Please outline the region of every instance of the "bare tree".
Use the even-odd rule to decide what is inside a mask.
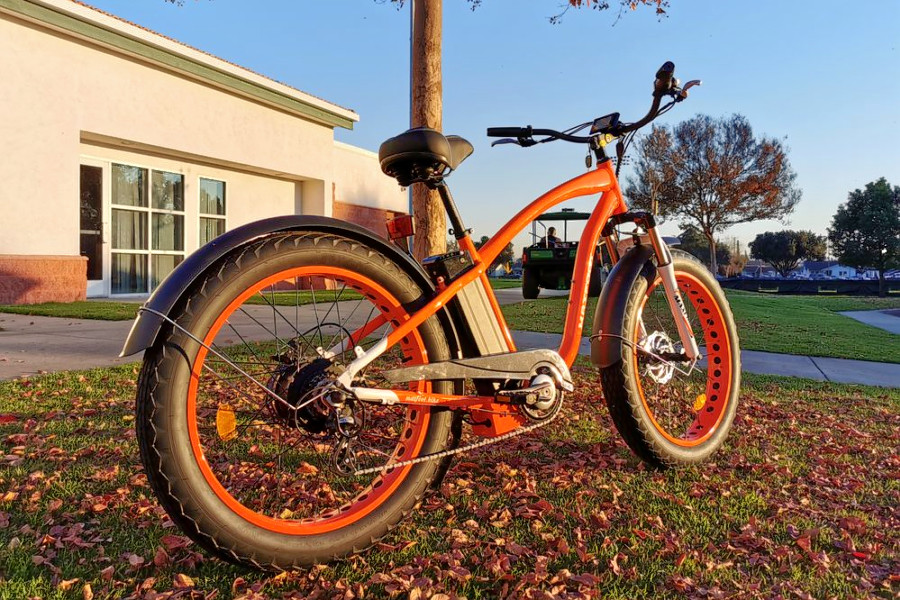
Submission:
[[[665,126],[654,126],[651,132],[638,142],[636,178],[629,178],[626,192],[635,207],[650,209],[653,197],[658,195],[660,216],[681,218],[681,226],[696,225],[707,239],[710,248],[711,272],[717,272],[716,255],[716,234],[735,224],[764,219],[782,219],[793,211],[801,196],[801,191],[794,186],[796,175],[790,167],[786,151],[781,142],[773,138],[756,138],[747,119],[740,115],[717,119],[706,115],[699,115],[672,128]],[[660,191],[654,193],[655,183],[660,180],[665,182]]]
[[[413,13],[411,86],[412,94],[411,127],[426,127],[442,131],[442,0],[413,0],[411,9]],[[412,209],[416,233],[414,240],[413,255],[420,260],[428,256],[446,252],[446,214],[438,193],[420,183],[413,185],[412,200]]]

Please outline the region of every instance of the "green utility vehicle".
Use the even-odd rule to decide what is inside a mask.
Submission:
[[[552,290],[570,290],[571,282],[579,241],[567,241],[568,221],[586,221],[592,214],[585,212],[576,212],[572,209],[564,209],[559,212],[546,213],[532,223],[532,233],[535,243],[523,250],[522,262],[523,266],[522,289],[524,299],[536,299],[541,288]],[[599,295],[607,274],[602,262],[601,248],[598,244],[595,251],[588,293],[592,298]],[[562,237],[555,237],[560,234],[555,225],[548,227],[546,223],[560,223],[562,228]],[[544,235],[539,235],[537,230],[538,226],[542,227]]]

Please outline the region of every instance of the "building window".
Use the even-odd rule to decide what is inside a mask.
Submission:
[[[211,179],[200,178],[200,205],[199,209],[200,215],[200,229],[199,242],[201,246],[225,232],[226,226],[225,217],[226,213],[225,182]]]
[[[112,271],[111,294],[147,293],[158,285],[161,280],[184,259],[184,175],[113,163],[111,192],[112,214]]]

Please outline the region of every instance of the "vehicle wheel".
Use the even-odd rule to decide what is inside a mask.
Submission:
[[[379,341],[422,300],[422,291],[405,271],[379,252],[343,237],[321,233],[275,235],[233,251],[207,272],[173,316],[179,327],[166,327],[146,354],[137,397],[137,434],[146,474],[163,507],[182,530],[205,549],[229,561],[266,569],[285,569],[322,562],[368,547],[382,536],[418,501],[437,472],[439,460],[390,470],[383,474],[354,476],[352,468],[380,467],[392,461],[440,451],[447,446],[451,422],[451,411],[366,404],[328,392],[327,385],[354,356],[354,346],[367,348]],[[437,317],[431,318],[363,371],[357,379],[373,386],[387,385],[378,373],[387,367],[450,359],[449,347]],[[453,394],[451,382],[414,382],[411,389]],[[338,443],[341,431],[355,432],[349,451]],[[275,400],[270,391],[289,401]]]
[[[588,293],[588,297],[597,297],[600,295],[604,281],[604,275],[602,267],[593,268],[589,284]]]
[[[528,299],[534,299],[538,298],[539,292],[539,280],[537,274],[529,269],[523,270],[523,280],[522,278],[523,286],[522,288],[523,292],[523,298]]]
[[[720,287],[704,265],[689,255],[675,251],[673,257],[676,277],[704,362],[688,375],[688,363],[668,363],[652,357],[644,350],[650,350],[655,354],[678,352],[682,346],[654,262],[649,261],[629,292],[625,311],[623,336],[629,341],[621,345],[621,361],[601,370],[601,382],[611,416],[618,430],[632,450],[646,462],[659,467],[698,463],[706,459],[722,445],[731,427],[737,408],[740,386],[740,354],[738,336],[730,308]]]

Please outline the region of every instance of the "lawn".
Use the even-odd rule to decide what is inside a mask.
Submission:
[[[886,331],[866,325],[839,314],[839,311],[900,308],[900,298],[843,297],[831,296],[792,296],[770,295],[728,290],[726,294],[735,316],[743,349],[792,354],[900,363],[900,338]],[[561,333],[568,297],[559,297],[507,305],[502,308],[511,329]],[[597,300],[591,299],[586,310],[585,331],[590,331]]]
[[[522,288],[522,279],[493,278],[489,278],[490,282],[493,289],[501,289]]]
[[[0,305],[0,313],[10,313],[27,315],[57,317],[76,319],[123,320],[134,320],[142,302],[121,302],[97,300],[66,303],[47,303],[28,305]],[[313,293],[309,291],[289,292],[277,292],[273,294],[257,295],[248,299],[246,303],[261,305],[273,303],[280,306],[304,305],[313,303]],[[315,293],[315,302],[330,302],[339,296],[337,291],[319,291]],[[340,300],[353,300],[361,298],[360,294],[352,290],[345,290],[339,294]]]
[[[900,502],[896,450],[900,441],[900,392],[800,380],[748,377],[733,434],[714,462],[681,471],[654,472],[638,463],[613,431],[592,370],[579,365],[574,371],[578,387],[560,417],[546,428],[457,458],[441,489],[424,500],[419,510],[373,549],[332,565],[276,576],[249,572],[206,557],[175,528],[154,500],[138,462],[133,427],[134,365],[0,383],[0,598],[171,597],[210,597],[435,598],[637,598],[812,597],[861,598],[892,597],[900,583],[900,537],[896,509]]]
[[[28,305],[0,305],[0,313],[7,313],[27,315],[82,319],[113,320],[113,321],[134,319],[141,304],[140,302],[89,301],[65,303],[52,302]]]

